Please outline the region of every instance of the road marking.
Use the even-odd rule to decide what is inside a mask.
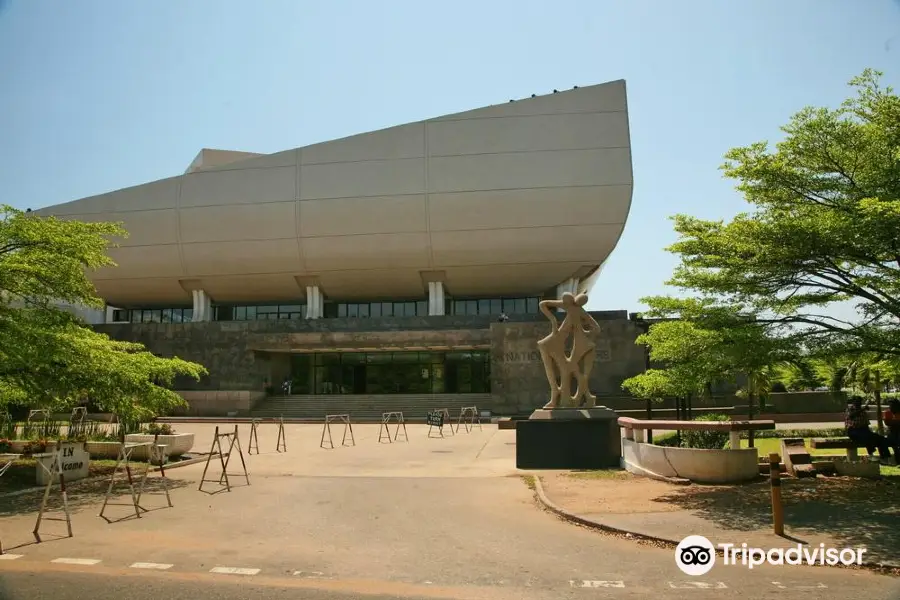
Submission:
[[[59,558],[51,561],[52,563],[65,564],[78,565],[82,565],[89,566],[99,564],[102,560],[97,559],[69,558]]]
[[[130,568],[143,569],[167,570],[175,565],[171,564],[154,563],[146,562],[136,562],[132,564],[131,563]]]
[[[23,557],[25,555],[15,554],[0,554],[0,560],[15,560]]]
[[[713,582],[691,581],[686,581],[684,582],[669,582],[670,588],[675,589],[727,589],[727,585],[723,582]]]
[[[210,573],[224,574],[245,575],[255,575],[259,573],[261,569],[255,568],[246,568],[224,567],[215,567],[210,570]]]
[[[792,589],[802,590],[823,589],[827,589],[827,585],[820,583],[813,585],[802,585],[788,586],[778,582],[773,581],[772,584],[780,589],[789,589],[789,587]]]
[[[624,581],[593,580],[583,580],[579,581],[569,580],[570,587],[583,588],[624,588],[625,586]]]
[[[292,576],[302,577],[312,579],[327,579],[331,577],[326,576],[325,573],[316,571],[311,572],[303,571],[294,571]]]

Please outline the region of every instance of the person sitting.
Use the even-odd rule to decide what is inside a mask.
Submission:
[[[895,461],[900,462],[900,399],[891,399],[888,404],[888,409],[883,412],[883,419],[887,432],[887,438],[894,451]]]
[[[875,447],[879,450],[880,458],[884,461],[888,461],[891,457],[888,440],[870,429],[869,418],[867,411],[870,402],[863,404],[861,396],[854,396],[849,401],[845,417],[845,427],[847,435],[852,442],[865,446],[870,456],[874,454]]]

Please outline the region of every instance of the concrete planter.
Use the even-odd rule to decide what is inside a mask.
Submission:
[[[120,447],[120,442],[111,442],[89,441],[85,443],[85,448],[93,459],[117,459]]]
[[[178,457],[190,451],[194,444],[194,433],[177,433],[170,435],[158,435],[158,443],[162,445],[166,445],[166,455],[169,457]],[[153,442],[156,436],[149,434],[129,434],[125,436],[125,442],[140,443]],[[147,460],[147,453],[145,449],[141,448],[135,450],[132,456],[137,459]]]
[[[759,477],[757,449],[753,448],[734,450],[697,449],[659,446],[623,439],[623,466],[631,473],[662,479],[684,479],[700,483],[734,483],[752,480]]]
[[[835,457],[833,460],[834,467],[837,475],[844,476],[867,478],[876,478],[880,477],[880,463],[876,461],[864,460],[849,461],[846,457]]]
[[[34,442],[34,440],[10,440],[10,453],[21,454],[24,452],[26,446]],[[54,450],[57,442],[47,442],[47,444],[45,452],[50,452]]]

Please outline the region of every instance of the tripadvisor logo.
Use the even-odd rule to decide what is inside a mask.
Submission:
[[[764,565],[823,565],[834,566],[840,564],[847,566],[862,564],[863,556],[867,550],[863,548],[848,548],[838,549],[821,544],[811,547],[800,544],[787,548],[764,549],[751,547],[746,544],[721,543],[716,546],[709,540],[702,536],[693,535],[685,538],[678,544],[675,553],[676,566],[687,575],[698,576],[708,573],[716,563],[716,547],[722,553],[722,563],[727,566],[740,565],[750,569]]]

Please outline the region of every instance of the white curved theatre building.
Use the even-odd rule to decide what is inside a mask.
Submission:
[[[361,354],[363,363],[375,365],[368,354],[445,352],[454,348],[435,337],[434,342],[349,344],[336,340],[338,331],[361,338],[365,332],[467,332],[466,318],[495,323],[502,312],[510,316],[507,326],[534,321],[538,298],[589,288],[622,233],[630,207],[633,184],[625,81],[621,80],[527,98],[271,154],[203,149],[184,174],[37,210],[37,214],[84,220],[122,222],[131,235],[110,253],[118,266],[91,274],[97,290],[109,307],[99,327],[118,337],[143,340],[152,347],[146,324],[191,325],[185,331],[229,332],[244,323],[245,352],[270,368],[249,368],[247,381],[222,381],[230,376],[211,372],[206,391],[259,391],[260,386],[280,388],[283,377],[297,381],[291,396],[453,393],[446,385],[435,393],[434,377],[404,393],[402,381],[368,385],[355,380],[378,370],[337,362],[341,377],[319,375],[319,355]],[[314,334],[330,339],[328,348],[295,338]],[[296,337],[283,349],[271,338],[277,333]],[[447,361],[416,356],[414,364],[443,365]],[[172,347],[170,351],[194,360],[201,357]],[[278,368],[270,365],[284,361],[310,363]],[[457,326],[439,325],[457,317]],[[479,393],[492,394],[489,383]]]

